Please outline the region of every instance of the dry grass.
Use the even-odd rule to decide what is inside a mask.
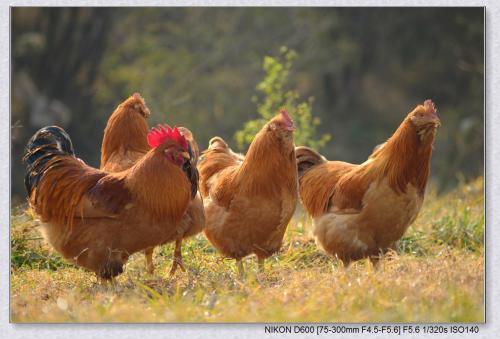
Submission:
[[[251,257],[246,260],[247,276],[245,280],[238,280],[234,261],[222,259],[201,235],[185,243],[183,253],[188,272],[180,272],[172,279],[166,278],[171,262],[172,245],[165,246],[156,254],[157,272],[155,276],[145,274],[143,255],[135,255],[127,265],[125,273],[119,277],[115,286],[104,287],[98,285],[93,274],[67,264],[40,239],[36,225],[28,216],[17,212],[12,221],[11,315],[14,322],[475,322],[484,322],[484,244],[483,179],[479,178],[473,182],[462,185],[453,192],[440,196],[431,192],[426,199],[422,213],[400,243],[399,254],[391,253],[375,268],[367,261],[360,261],[347,269],[318,250],[310,236],[309,221],[305,217],[295,219],[288,229],[282,252],[266,261],[266,274],[257,274],[255,259]]]

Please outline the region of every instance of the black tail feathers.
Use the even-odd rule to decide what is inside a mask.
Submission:
[[[49,127],[44,127],[35,133],[28,142],[25,151],[23,158],[23,161],[26,165],[26,173],[24,183],[29,197],[32,191],[37,185],[40,179],[45,171],[47,163],[56,155],[67,155],[74,156],[74,149],[69,135],[61,128],[57,126],[47,126]]]

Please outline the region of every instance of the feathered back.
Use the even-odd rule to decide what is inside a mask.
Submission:
[[[302,176],[299,181],[300,185],[300,195],[302,203],[308,212],[313,218],[321,215],[327,211],[329,207],[331,199],[335,193],[335,188],[338,183],[340,178],[352,169],[356,167],[356,165],[338,161],[331,161],[327,162],[322,162],[319,164],[308,169]]]
[[[415,127],[408,117],[407,117],[387,142],[376,148],[367,160],[343,177],[338,183],[334,199],[334,205],[340,209],[352,208],[361,209],[363,196],[371,183],[386,179],[389,185],[394,191],[404,193],[409,183],[413,184],[423,195],[430,170],[430,163],[432,151],[432,142],[421,143]]]
[[[209,142],[209,148],[203,152],[198,165],[198,169],[200,174],[200,192],[204,198],[209,195],[210,186],[209,183],[211,178],[218,173],[227,168],[233,167],[236,168],[243,161],[244,156],[233,153],[225,141],[219,137],[214,137]]]
[[[105,176],[105,173],[84,164],[79,160],[74,157],[66,155],[59,155],[54,157],[48,162],[41,181],[31,195],[29,199],[30,205],[41,218],[42,221],[49,221],[55,224],[72,226],[73,219],[78,212],[78,207],[84,195],[96,185],[99,180]]]
[[[101,169],[105,166],[110,156],[121,149],[131,151],[142,153],[146,153],[150,148],[147,142],[147,136],[149,129],[146,118],[151,114],[143,99],[138,93],[134,93],[131,97],[128,98],[115,109],[108,121],[104,133],[103,141],[101,149]]]
[[[55,126],[49,126],[41,129],[32,136],[27,145],[25,154],[23,159],[27,166],[25,181],[30,205],[40,217],[44,221],[52,220],[60,224],[70,224],[82,197],[104,174],[86,165],[74,156],[74,150],[69,136],[62,128]]]
[[[341,162],[330,162],[313,167],[306,171],[300,181],[301,193],[302,200],[311,215],[318,216],[325,212],[332,205],[334,210],[348,213],[359,211],[363,207],[362,201],[366,191],[372,183],[386,179],[391,188],[397,192],[405,192],[409,183],[414,185],[423,195],[430,171],[430,163],[432,152],[433,137],[421,140],[416,128],[411,119],[411,115],[422,106],[418,106],[415,110],[408,115],[395,132],[386,142],[376,147],[373,152],[365,162],[359,165],[355,165]],[[304,157],[308,157],[311,153],[307,153]]]
[[[234,153],[223,139],[215,136],[210,142],[209,149],[203,153],[199,167],[201,178],[201,191],[203,196],[212,195],[220,205],[227,207],[236,193],[272,199],[281,194],[283,188],[287,187],[291,194],[297,196],[298,187],[296,159],[292,133],[293,123],[286,112],[280,113],[263,127],[254,138],[245,157]]]

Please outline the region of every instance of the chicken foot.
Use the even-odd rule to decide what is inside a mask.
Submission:
[[[182,237],[180,237],[176,239],[173,261],[172,267],[170,271],[169,276],[172,277],[176,271],[179,266],[184,273],[186,270],[183,262],[181,250],[182,241]]]

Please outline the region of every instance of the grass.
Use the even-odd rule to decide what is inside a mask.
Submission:
[[[398,251],[389,253],[376,268],[367,260],[360,261],[346,268],[317,249],[311,234],[310,220],[299,213],[289,226],[282,251],[266,261],[266,273],[258,275],[255,257],[248,257],[245,262],[248,277],[244,280],[238,279],[235,261],[220,258],[202,234],[184,243],[183,251],[187,272],[178,272],[173,279],[168,278],[173,247],[168,245],[156,250],[155,261],[157,265],[156,275],[146,275],[143,256],[139,254],[133,256],[114,286],[104,287],[97,284],[95,275],[67,263],[42,240],[36,224],[22,209],[14,211],[11,224],[11,317],[14,322],[484,322],[484,242],[483,177],[463,184],[450,193],[439,195],[432,191],[428,192],[422,212],[400,242]]]

